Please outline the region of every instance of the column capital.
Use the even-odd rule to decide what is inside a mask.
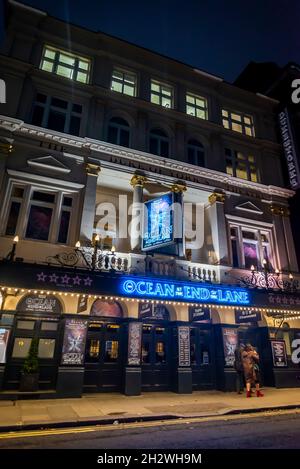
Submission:
[[[225,201],[225,194],[221,192],[214,191],[208,198],[208,200],[211,205],[215,203],[215,202],[219,202],[224,203]]]
[[[187,189],[187,187],[183,184],[176,184],[178,183],[171,185],[171,191],[175,193],[182,193],[186,191]]]
[[[130,185],[134,187],[138,186],[140,187],[144,187],[144,185],[147,181],[147,178],[145,176],[134,174],[136,175],[133,175],[130,181]]]
[[[86,171],[88,175],[96,176],[100,173],[101,169],[102,168],[98,165],[90,163],[87,163],[86,166]]]
[[[273,215],[277,215],[287,217],[290,215],[290,211],[289,211],[288,207],[276,204],[272,204],[270,207],[270,210]]]

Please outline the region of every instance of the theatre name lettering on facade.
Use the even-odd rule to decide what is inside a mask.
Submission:
[[[55,393],[59,396],[81,396],[83,392],[119,391],[132,396],[147,390],[169,390],[185,393],[198,389],[233,390],[235,385],[234,350],[239,342],[250,342],[260,351],[262,379],[265,385],[282,387],[299,386],[300,380],[295,357],[300,334],[300,311],[299,278],[288,208],[293,189],[284,186],[281,164],[285,149],[277,135],[276,123],[278,104],[275,100],[239,89],[215,76],[106,35],[70,26],[73,40],[71,50],[63,22],[28,6],[8,1],[6,41],[0,48],[0,77],[7,85],[6,102],[0,104],[0,208],[0,292],[0,390],[18,392],[22,367],[33,339],[37,337],[40,370],[39,391]],[[94,43],[101,44],[95,54]]]

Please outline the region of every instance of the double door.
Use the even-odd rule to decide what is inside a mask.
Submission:
[[[214,346],[213,330],[210,325],[202,325],[194,326],[192,325],[190,329],[190,355],[192,374],[192,378],[193,390],[211,389],[215,389],[215,369]]]
[[[124,354],[123,347],[123,332],[121,323],[109,323],[98,321],[92,321],[89,325],[86,342],[85,363],[84,386],[84,392],[121,392],[123,371],[123,358]]]
[[[142,355],[141,359],[142,365],[142,391],[161,391],[168,390],[170,386],[170,363],[171,357],[169,333],[168,327],[163,323],[143,323],[142,340]]]

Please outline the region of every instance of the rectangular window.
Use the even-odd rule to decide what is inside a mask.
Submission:
[[[52,359],[54,355],[55,347],[55,339],[50,339],[47,338],[43,339],[39,339],[38,352],[38,358],[43,359]]]
[[[232,257],[232,263],[233,267],[245,268],[250,270],[253,265],[255,269],[262,268],[264,258],[267,262],[269,267],[273,268],[274,261],[271,250],[271,232],[255,228],[248,228],[241,226],[230,226],[230,234]]]
[[[82,113],[82,106],[68,101],[38,93],[35,101],[33,107],[31,122],[34,125],[51,129],[59,132],[68,133],[79,136]]]
[[[12,355],[12,358],[25,358],[28,354],[31,343],[32,338],[26,338],[18,337],[20,338],[15,338]]]
[[[187,92],[186,97],[186,113],[189,115],[199,118],[203,119],[207,119],[208,118],[207,111],[207,100],[204,98]]]
[[[113,71],[111,85],[111,90],[124,94],[135,97],[136,95],[137,79],[136,74],[118,69],[114,69]]]
[[[33,330],[34,329],[35,321],[24,320],[21,320],[17,321],[17,329],[29,330]]]
[[[252,155],[247,155],[243,153],[226,148],[225,151],[226,173],[232,176],[247,180],[254,182],[258,182],[258,171],[256,165],[255,157]]]
[[[160,105],[167,108],[172,108],[174,107],[173,96],[174,94],[173,89],[170,85],[156,81],[157,80],[151,80],[151,101],[152,103]]]
[[[91,61],[88,59],[47,45],[44,48],[40,68],[45,71],[53,73],[85,84],[89,82],[90,69]]]
[[[56,331],[58,327],[58,323],[57,322],[53,322],[43,321],[41,325],[41,330],[44,331]]]
[[[222,120],[224,128],[232,130],[250,136],[254,137],[255,135],[253,120],[252,116],[241,113],[232,112],[223,108],[222,113]]]
[[[114,340],[107,340],[105,344],[105,362],[116,362],[118,359],[119,342]]]

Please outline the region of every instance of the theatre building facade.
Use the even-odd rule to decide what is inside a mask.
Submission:
[[[92,392],[118,392],[133,396],[146,391],[171,391],[183,393],[206,389],[235,390],[234,350],[242,343],[250,343],[258,350],[261,360],[261,378],[264,386],[295,387],[300,386],[300,296],[298,286],[298,269],[289,217],[288,202],[295,192],[282,184],[282,148],[277,129],[278,101],[236,88],[220,78],[107,35],[67,25],[41,11],[11,1],[7,3],[6,36],[0,54],[0,77],[6,85],[6,103],[0,104],[0,201],[0,396],[19,395],[24,362],[34,338],[38,345],[39,376],[37,393],[42,397],[73,397]]]

